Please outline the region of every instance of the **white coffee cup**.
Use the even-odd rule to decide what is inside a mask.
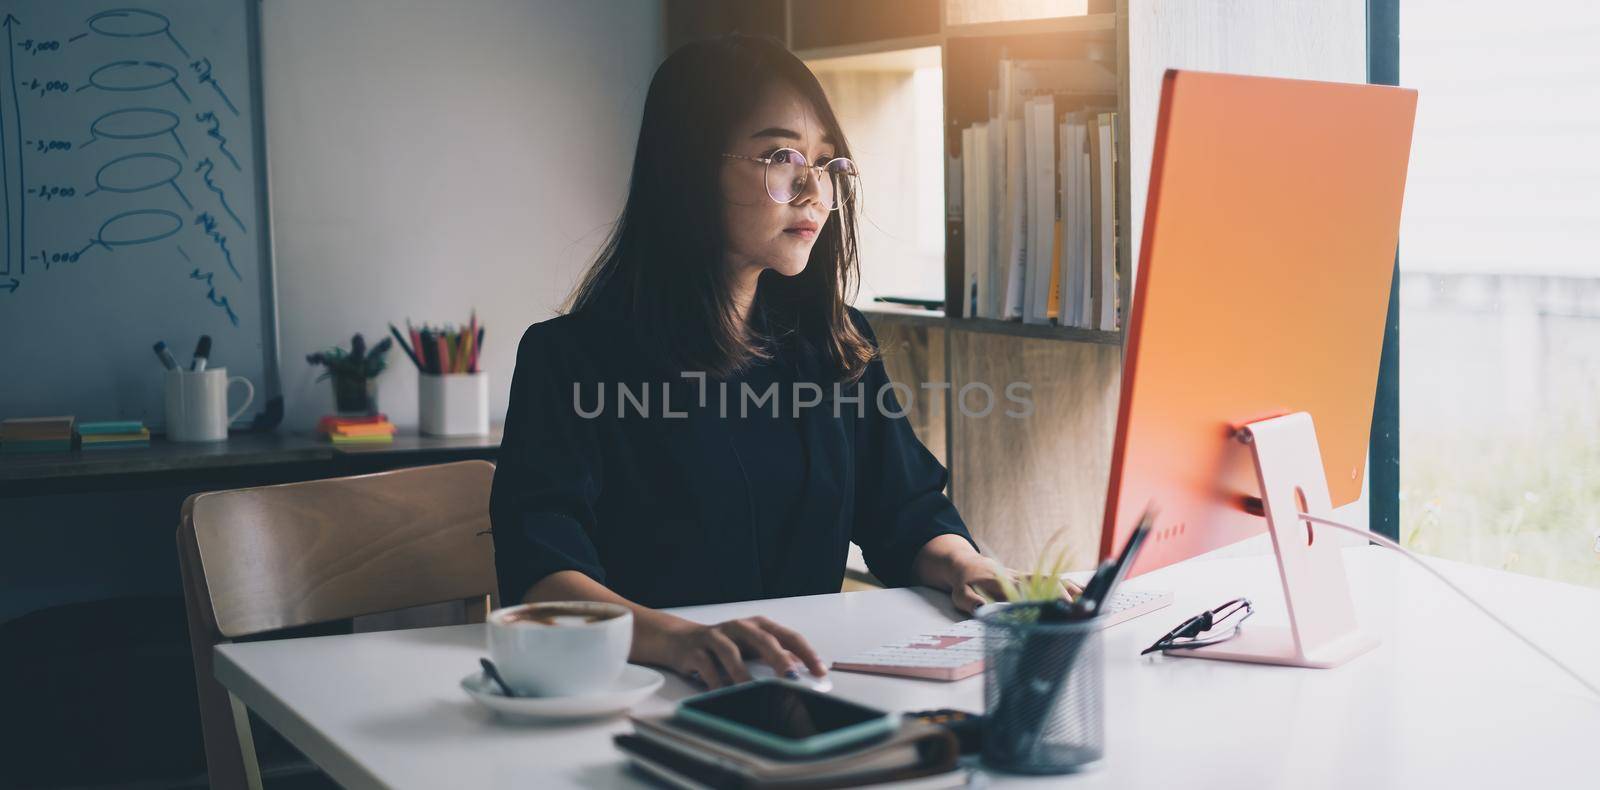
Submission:
[[[632,610],[618,604],[584,601],[531,603],[494,610],[487,618],[488,652],[503,680],[519,693],[537,696],[570,696],[597,693],[612,689],[627,663],[633,632]]]
[[[253,401],[253,385],[243,377],[228,377],[225,366],[202,371],[170,370],[166,371],[165,392],[166,431],[169,440],[181,442],[210,442],[227,440],[229,424],[244,414]],[[245,386],[246,396],[242,405],[230,414],[227,408],[227,397],[230,386],[236,382]]]

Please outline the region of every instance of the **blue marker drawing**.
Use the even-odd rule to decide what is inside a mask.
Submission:
[[[187,150],[175,131],[180,121],[178,114],[163,109],[148,107],[135,107],[110,111],[99,116],[90,125],[92,139],[80,145],[80,149],[103,138],[123,140],[138,140],[170,135],[187,160]]]
[[[176,178],[183,170],[182,164],[170,156],[156,153],[135,153],[116,158],[102,166],[96,174],[97,189],[86,192],[85,196],[91,195],[100,190],[128,194],[144,191],[169,184],[177,193],[189,210],[193,210],[194,206],[176,182]],[[170,172],[148,172],[167,169],[170,164]]]
[[[208,136],[218,141],[218,149],[227,158],[237,171],[242,171],[240,164],[231,151],[227,150],[227,139],[220,132],[220,121],[212,111],[196,114],[196,121],[205,122],[209,121],[211,125],[207,132]]]
[[[162,14],[142,9],[125,8],[109,10],[95,14],[86,20],[91,30],[109,37],[122,38],[136,38],[163,35],[171,41],[186,59],[191,53],[170,33],[170,20]]]
[[[89,35],[88,33],[81,33],[68,39],[68,43],[74,42]]]
[[[91,72],[88,85],[78,88],[82,90],[90,86],[113,92],[129,92],[155,89],[170,84],[181,94],[186,103],[192,103],[191,98],[177,81],[178,71],[171,65],[155,61],[144,61],[124,60],[104,64]]]
[[[184,251],[180,244],[175,246],[179,254],[184,258],[186,262],[192,262],[192,260],[188,254]]]
[[[23,251],[27,249],[26,234],[27,230],[26,213],[27,201],[23,194],[26,184],[22,146],[22,126],[14,63],[13,27],[20,22],[8,12],[3,21],[7,36],[8,78],[13,106],[13,116],[15,123],[15,142],[17,149],[17,190],[19,221],[17,232],[18,243],[16,249],[20,258],[18,262],[20,273],[26,274],[26,259]],[[7,255],[7,274],[10,270],[11,249],[10,205],[11,183],[7,167],[5,188],[6,192],[8,244]],[[9,145],[5,153],[9,159]]]
[[[30,256],[30,260],[37,260],[44,264],[46,270],[51,269],[54,263],[75,263],[79,261],[82,255],[95,246],[100,245],[98,241],[91,239],[85,246],[76,251],[49,253],[45,250],[40,250],[38,255]]]
[[[232,309],[227,296],[218,296],[213,280],[213,272],[203,272],[197,267],[190,273],[190,279],[202,281],[209,287],[207,298],[211,303],[223,309],[233,326],[239,326],[239,319]]]
[[[218,223],[212,215],[205,211],[196,216],[194,224],[201,225],[206,235],[213,240],[222,252],[229,268],[238,280],[242,281],[242,277],[235,265],[227,245],[227,238],[218,232],[216,228]]]
[[[8,289],[9,293],[14,293],[20,285],[21,281],[13,277],[7,282],[0,283],[0,288]]]
[[[35,195],[46,201],[74,197],[77,191],[72,187],[55,186],[46,184],[35,188],[26,189],[26,194]]]
[[[221,98],[235,117],[239,117],[239,112],[212,75],[212,65],[208,58],[203,57],[198,60],[191,62],[190,66],[199,76],[199,81],[203,84],[209,84]]]
[[[181,217],[170,211],[159,209],[140,209],[120,213],[107,220],[101,227],[96,239],[90,245],[98,244],[110,251],[115,251],[115,247],[144,244],[168,238],[179,232],[183,226]],[[117,225],[131,225],[135,228],[125,236],[114,235],[108,239],[108,230]],[[163,230],[159,227],[168,221],[172,224]],[[149,224],[150,228],[140,228],[140,224]]]
[[[237,215],[228,204],[223,190],[216,186],[211,177],[211,172],[214,168],[213,164],[209,158],[204,158],[196,165],[195,172],[201,172],[206,188],[218,196],[219,201],[226,212],[234,221],[242,232],[247,232],[245,226]]]
[[[36,40],[32,38],[28,38],[15,46],[32,55],[38,55],[46,53],[59,51],[61,48],[61,42],[57,40]]]

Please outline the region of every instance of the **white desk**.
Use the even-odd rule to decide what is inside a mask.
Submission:
[[[1242,593],[1256,601],[1255,623],[1284,623],[1271,557],[1193,561],[1134,580],[1136,585],[1174,589],[1175,605],[1107,632],[1108,753],[1103,768],[1088,774],[1031,781],[1078,787],[1155,788],[1529,788],[1594,786],[1600,747],[1600,702],[1404,560],[1365,546],[1347,551],[1362,623],[1383,638],[1381,647],[1338,670],[1309,670],[1166,658],[1137,658],[1136,653],[1183,618]],[[609,736],[628,728],[621,718],[578,726],[506,725],[476,705],[456,686],[484,651],[481,625],[220,646],[215,670],[220,681],[347,787],[439,788],[647,787],[615,751]],[[925,590],[887,590],[684,609],[679,614],[705,622],[761,613],[801,630],[827,658],[838,657],[951,619],[944,596]],[[1600,591],[1444,562],[1446,572],[1574,666],[1600,677]],[[945,684],[837,672],[834,693],[893,710],[952,707],[981,711],[981,678]],[[665,712],[691,689],[671,677],[664,689],[636,712]],[[1030,784],[1030,780],[984,774],[973,785]]]

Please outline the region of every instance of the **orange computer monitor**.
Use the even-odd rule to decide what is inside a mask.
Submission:
[[[1232,437],[1239,427],[1254,421],[1304,410],[1312,416],[1334,507],[1360,498],[1411,140],[1417,92],[1398,88],[1169,70],[1164,78],[1134,293],[1128,319],[1120,402],[1100,551],[1102,559],[1117,552],[1149,503],[1160,513],[1131,573],[1146,572],[1260,533],[1266,522],[1245,505],[1259,494],[1249,449]]]

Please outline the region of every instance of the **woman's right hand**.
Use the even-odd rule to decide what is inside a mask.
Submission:
[[[652,644],[647,661],[663,666],[712,688],[750,680],[751,676],[745,663],[746,659],[757,659],[769,665],[778,676],[807,671],[820,678],[827,672],[816,653],[799,634],[764,617],[756,616],[707,625],[674,618],[676,622],[662,623],[655,629],[657,634],[639,634]]]

